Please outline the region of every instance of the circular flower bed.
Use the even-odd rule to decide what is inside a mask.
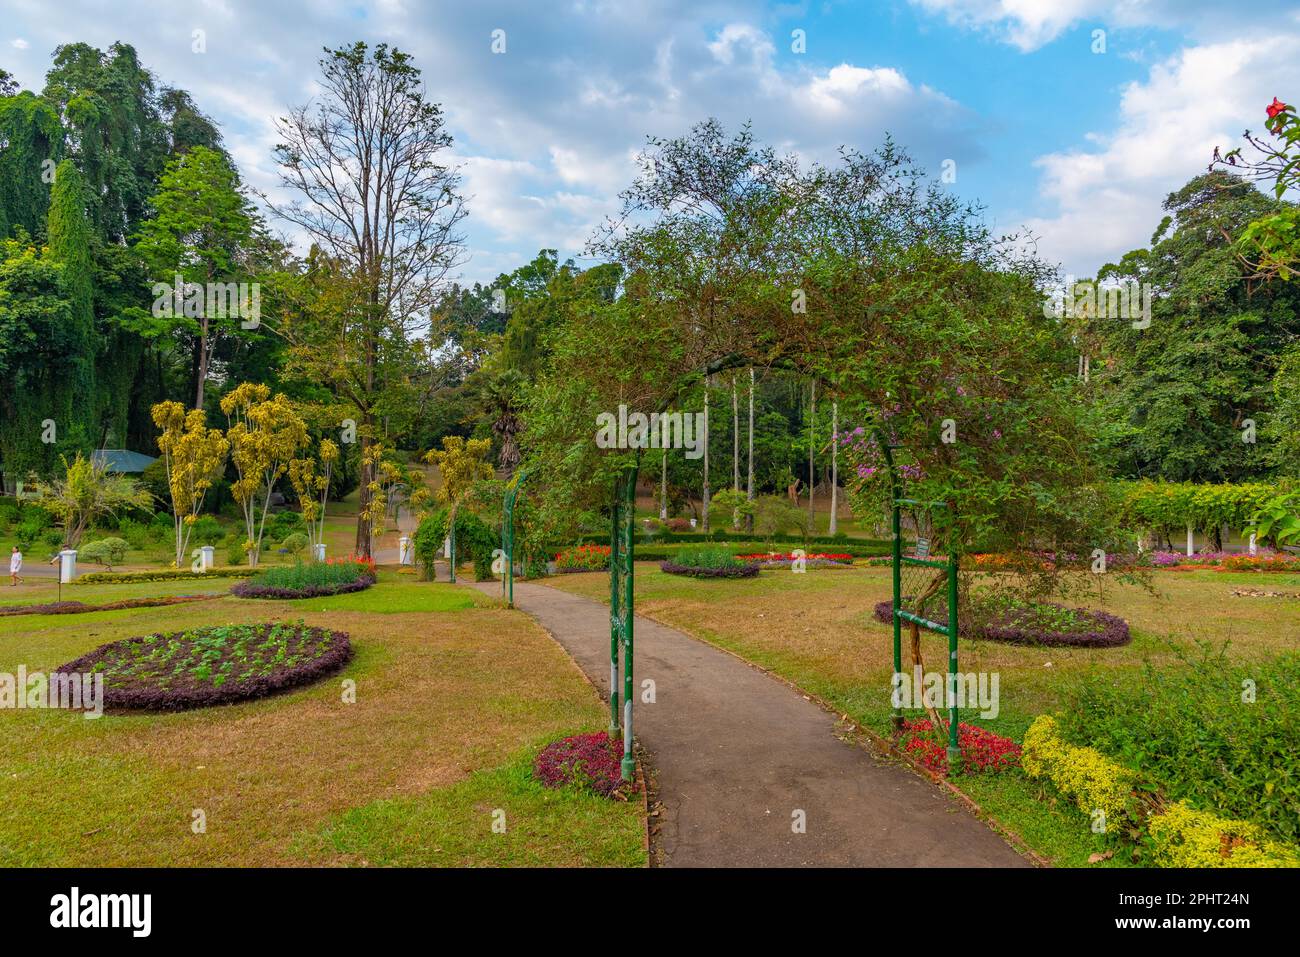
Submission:
[[[634,786],[622,780],[621,771],[623,746],[621,738],[611,738],[606,731],[571,736],[549,744],[540,752],[534,762],[534,775],[547,787],[556,788],[575,783],[606,797],[621,796]]]
[[[747,578],[757,576],[762,566],[756,563],[742,563],[735,566],[725,567],[707,567],[679,564],[670,560],[660,562],[660,568],[664,573],[701,578]]]
[[[958,631],[970,637],[1019,644],[1077,647],[1115,647],[1127,644],[1132,639],[1126,620],[1105,612],[1072,608],[1052,603],[1041,603],[1033,606],[1014,607],[998,613],[976,630],[973,626],[961,624]],[[889,625],[892,618],[892,602],[886,599],[875,606],[874,618]],[[941,609],[926,615],[939,624],[947,624],[946,610]]]
[[[346,633],[281,622],[277,623],[212,626],[126,639],[104,645],[56,670],[58,674],[103,674],[103,704],[106,709],[174,711],[229,703],[266,696],[316,680],[340,669],[351,658],[352,650]]]
[[[745,578],[757,576],[761,567],[760,563],[742,561],[731,553],[730,549],[720,545],[706,545],[682,548],[674,558],[661,562],[660,568],[664,573],[702,578]]]
[[[375,584],[376,580],[373,560],[348,558],[344,560],[268,568],[251,579],[237,584],[231,589],[231,593],[241,598],[290,599],[318,597],[348,593],[363,590]]]

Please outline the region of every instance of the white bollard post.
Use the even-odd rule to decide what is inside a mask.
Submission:
[[[214,546],[210,545],[205,545],[200,547],[201,557],[201,571],[205,573],[213,569],[215,564],[214,555]]]
[[[399,539],[399,565],[409,565],[413,564],[413,559],[409,536],[401,536]]]
[[[1248,550],[1250,555],[1254,557],[1257,553],[1257,540],[1255,532],[1251,532],[1249,538]]]
[[[321,542],[314,545],[314,557],[317,562],[324,562],[326,558],[326,543]]]
[[[76,559],[77,551],[73,549],[64,549],[59,552],[60,566],[60,575],[59,580],[61,584],[70,583],[75,579],[76,573]]]
[[[1192,523],[1189,522],[1187,526],[1187,538],[1186,553],[1190,558],[1194,553],[1194,531]]]
[[[444,557],[450,557],[451,549],[451,543],[450,534],[445,538],[442,550]]]

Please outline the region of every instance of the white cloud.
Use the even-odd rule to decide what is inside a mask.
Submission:
[[[1078,274],[1090,272],[1147,241],[1163,214],[1160,205],[1166,195],[1206,169],[1215,147],[1229,148],[1238,145],[1243,126],[1262,127],[1265,107],[1276,93],[1295,86],[1294,51],[1300,47],[1300,31],[1277,33],[1267,39],[1237,40],[1188,48],[1152,68],[1146,80],[1129,84],[1123,90],[1116,127],[1091,135],[1098,148],[1049,153],[1035,162],[1042,171],[1041,194],[1057,207],[1057,214],[1028,220],[1027,226],[1041,237],[1040,251]]]
[[[11,41],[11,47],[20,50],[24,50],[28,48],[29,44],[27,40],[22,38],[16,38]]]
[[[931,14],[941,14],[952,24],[988,31],[1025,52],[1035,50],[1052,41],[1075,25],[1085,23],[1092,28],[1119,29],[1142,27],[1182,31],[1204,39],[1220,38],[1226,28],[1238,36],[1251,29],[1260,34],[1271,30],[1276,16],[1287,17],[1294,15],[1294,3],[1290,0],[1257,0],[1251,6],[1248,18],[1243,19],[1239,8],[1218,0],[909,0],[912,4]]]
[[[520,251],[524,262],[544,246],[559,246],[562,255],[577,253],[603,216],[618,209],[618,194],[635,176],[634,158],[649,136],[673,137],[712,115],[733,131],[750,119],[757,139],[828,161],[841,143],[870,150],[890,132],[931,168],[948,156],[967,163],[982,155],[976,135],[981,119],[889,62],[818,63],[803,56],[793,63],[778,55],[777,16],[753,0],[673,0],[641,6],[590,0],[562,6],[385,2],[351,7],[290,0],[272,6],[247,0],[209,0],[195,10],[174,6],[147,10],[130,0],[110,9],[89,0],[67,0],[65,16],[49,18],[43,0],[5,0],[11,19],[42,53],[12,66],[26,85],[39,89],[48,53],[61,43],[83,41],[104,49],[117,40],[129,41],[161,82],[191,90],[198,105],[217,120],[247,183],[275,195],[278,189],[272,118],[320,93],[314,85],[322,46],[337,46],[357,38],[394,43],[414,56],[431,96],[442,104],[464,168],[470,215],[463,225],[474,254],[469,279],[505,250]],[[508,53],[492,55],[489,36],[496,27],[508,30]],[[195,27],[206,29],[207,53],[191,53],[189,37]]]
[[[892,99],[912,93],[912,86],[900,72],[892,68],[868,69],[841,63],[823,75],[811,77],[795,95],[822,111],[834,114],[852,108],[854,102],[865,97]]]

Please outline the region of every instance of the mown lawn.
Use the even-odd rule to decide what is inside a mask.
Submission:
[[[886,568],[811,569],[803,575],[784,570],[764,571],[757,579],[705,580],[666,575],[646,562],[636,569],[636,610],[738,654],[822,698],[864,726],[885,734],[889,730],[892,631],[871,616],[875,604],[890,597],[890,571]],[[1112,582],[1081,604],[1118,614],[1129,621],[1134,637],[1130,645],[1113,649],[1072,649],[1031,647],[963,640],[958,651],[960,671],[999,674],[1000,713],[993,719],[964,714],[962,718],[1018,740],[1036,715],[1060,708],[1063,690],[1084,675],[1108,670],[1137,676],[1146,660],[1161,668],[1177,666],[1176,644],[1185,648],[1198,640],[1228,645],[1228,658],[1241,661],[1268,659],[1296,647],[1300,631],[1300,599],[1233,597],[1233,587],[1300,592],[1300,575],[1200,571],[1156,573],[1154,594]],[[1088,830],[1086,819],[1072,806],[1057,807],[1052,795],[1017,771],[1009,774],[961,777],[960,786],[1040,853],[1065,866],[1085,865],[1090,854],[1115,847]],[[600,601],[608,601],[608,575],[590,572],[547,579],[545,584]],[[922,647],[927,669],[944,668],[946,639],[927,634]],[[1120,853],[1107,866],[1126,863]]]
[[[129,636],[207,624],[300,619],[349,632],[357,655],[344,671],[320,683],[263,701],[169,715],[112,715],[89,721],[76,712],[0,710],[0,865],[135,866],[342,864],[481,865],[638,865],[644,863],[640,804],[610,802],[584,793],[550,792],[534,787],[527,772],[536,749],[559,736],[604,727],[603,707],[589,684],[560,648],[526,616],[500,607],[468,588],[416,582],[385,570],[378,585],[366,592],[301,602],[240,600],[225,594],[232,581],[63,586],[64,597],[94,603],[153,594],[221,593],[217,598],[178,606],[69,615],[28,615],[0,618],[0,672],[50,670],[104,643]],[[52,582],[0,592],[0,604],[54,599]],[[496,809],[505,811],[506,832],[491,830]],[[344,702],[343,681],[355,681],[355,703]],[[196,810],[206,819],[206,833],[194,833]]]

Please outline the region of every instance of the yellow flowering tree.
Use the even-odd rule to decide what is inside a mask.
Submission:
[[[449,534],[451,538],[450,579],[455,582],[455,531],[457,510],[477,483],[494,477],[493,467],[487,459],[491,449],[491,439],[465,439],[459,436],[445,436],[442,441],[443,450],[432,449],[424,457],[425,461],[438,466],[440,482],[435,494],[437,501],[447,507]]]
[[[323,541],[325,509],[334,464],[338,461],[340,453],[338,445],[329,439],[321,439],[316,459],[308,456],[291,460],[288,469],[289,478],[298,496],[302,516],[307,529],[309,545],[314,557],[316,545]]]
[[[272,398],[267,385],[247,382],[241,384],[221,399],[221,407],[228,419],[227,437],[238,478],[232,485],[232,494],[242,511],[246,530],[246,547],[250,566],[257,566],[266,517],[275,483],[285,474],[298,451],[309,443],[306,423],[285,395],[279,393]]]
[[[386,530],[387,511],[394,489],[403,486],[408,490],[405,505],[414,512],[418,512],[428,497],[429,493],[419,472],[405,467],[391,457],[392,449],[377,441],[362,453],[363,473],[373,476],[366,486],[367,494],[364,498],[366,503],[359,513],[365,521],[365,527],[372,539],[383,535]]]
[[[229,450],[229,444],[218,428],[207,428],[204,410],[199,409],[187,410],[180,402],[166,401],[151,407],[152,419],[161,432],[157,441],[164,460],[174,519],[175,551],[174,565],[179,568],[187,549],[191,528],[200,512],[205,495],[219,475]]]

